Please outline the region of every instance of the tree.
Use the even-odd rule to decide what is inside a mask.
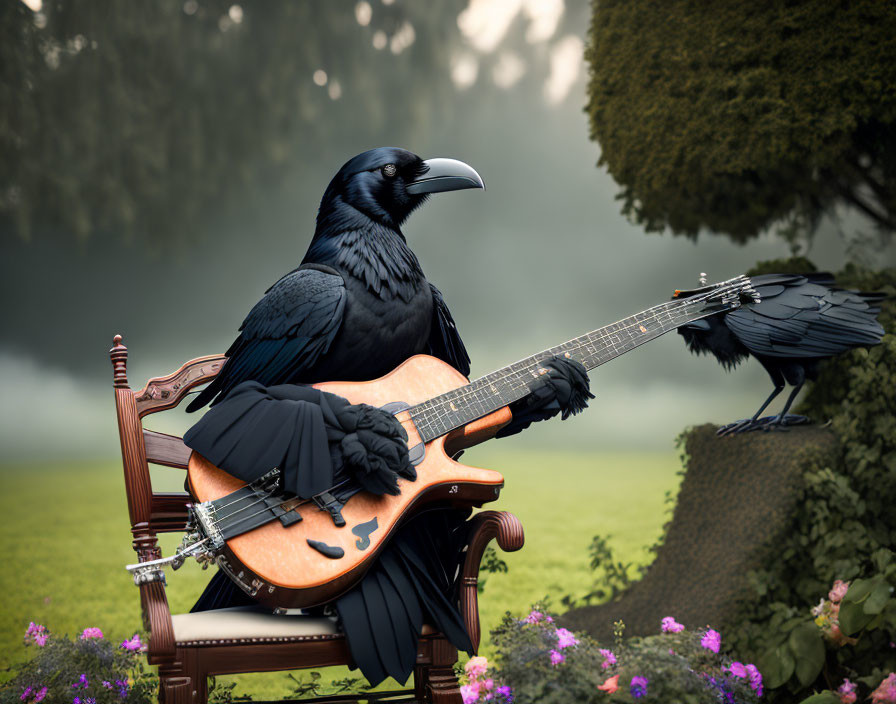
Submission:
[[[28,237],[86,238],[101,231],[120,237],[148,240],[161,247],[192,238],[216,202],[248,197],[288,169],[298,144],[315,145],[336,134],[378,135],[386,123],[411,134],[449,99],[432,81],[430,67],[447,63],[443,26],[457,16],[455,8],[417,4],[404,8],[381,6],[361,17],[352,3],[290,2],[234,4],[233,0],[194,0],[154,3],[45,0],[37,13],[16,0],[0,4],[0,233]],[[338,112],[330,107],[340,96],[353,107]],[[393,43],[374,47],[377,32]],[[398,52],[407,52],[409,61],[395,61]],[[425,91],[426,100],[416,99],[416,90]]]
[[[859,211],[887,235],[896,230],[896,4],[875,0],[835,3],[812,0],[701,3],[678,0],[594,0],[586,58],[590,66],[588,111],[592,138],[601,144],[601,162],[621,187],[622,211],[650,231],[670,230],[693,238],[704,227],[743,242],[776,224],[782,235],[811,234],[822,215],[843,204]]]

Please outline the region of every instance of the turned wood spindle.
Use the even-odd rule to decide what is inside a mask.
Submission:
[[[127,347],[122,344],[122,336],[119,334],[114,336],[113,341],[113,347],[109,350],[110,357],[113,367],[113,384],[115,388],[128,388],[127,371],[127,358],[128,356]]]

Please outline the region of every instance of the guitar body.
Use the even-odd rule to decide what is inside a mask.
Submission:
[[[287,527],[275,520],[228,541],[217,563],[253,597],[269,606],[287,608],[307,607],[333,600],[358,582],[404,518],[423,505],[438,502],[469,507],[497,499],[504,480],[500,473],[459,464],[448,456],[491,437],[512,418],[506,407],[425,444],[425,456],[416,466],[417,480],[398,479],[401,494],[378,496],[363,491],[348,500],[341,512],[347,524],[337,528],[329,513],[308,502],[295,509],[304,519]],[[363,403],[380,407],[392,402],[404,402],[411,406],[470,383],[451,366],[432,356],[416,355],[382,378],[365,382],[327,382],[314,385],[318,389],[339,395],[354,403]],[[188,478],[193,495],[201,502],[219,499],[246,485],[193,452],[189,462]],[[408,433],[410,449],[420,444],[420,438],[406,410],[395,415]],[[343,551],[342,557],[330,558],[308,544],[309,539]]]

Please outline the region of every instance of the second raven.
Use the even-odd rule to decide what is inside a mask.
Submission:
[[[718,430],[721,435],[782,427],[808,422],[804,416],[789,415],[788,411],[806,380],[816,380],[821,361],[857,347],[878,344],[885,332],[876,319],[882,294],[837,289],[833,276],[824,272],[805,275],[771,274],[750,277],[760,301],[745,304],[734,310],[690,323],[678,329],[690,350],[698,354],[711,353],[727,369],[732,369],[749,356],[754,356],[768,373],[774,385],[772,392],[751,418],[728,424]],[[774,416],[759,417],[769,404],[785,387],[785,382],[794,387],[780,413]]]

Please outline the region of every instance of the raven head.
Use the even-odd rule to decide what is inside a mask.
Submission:
[[[346,163],[331,181],[323,197],[318,218],[318,231],[323,228],[339,230],[358,226],[358,214],[391,228],[398,229],[414,209],[423,203],[430,193],[471,188],[484,188],[483,181],[472,167],[453,159],[431,159],[425,161],[409,151],[397,148],[383,147],[363,152]]]

